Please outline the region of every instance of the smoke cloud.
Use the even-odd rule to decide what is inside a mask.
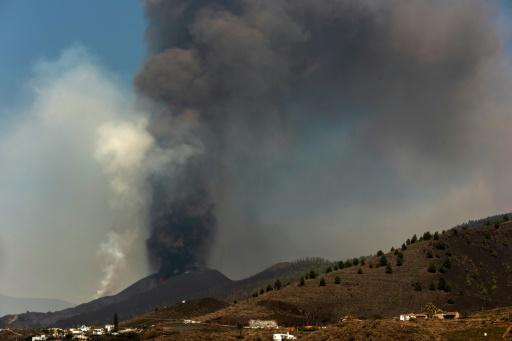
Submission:
[[[144,242],[147,237],[147,178],[165,164],[169,164],[173,155],[158,148],[147,130],[147,115],[137,109],[130,91],[121,87],[83,47],[75,47],[66,51],[55,61],[41,61],[35,66],[33,79],[27,84],[27,104],[25,108],[6,109],[13,118],[0,134],[0,184],[2,188],[0,199],[2,259],[0,291],[14,295],[24,296],[28,292],[37,297],[58,297],[76,302],[88,299],[95,295],[110,294],[129,285],[148,273]]]
[[[177,142],[202,146],[203,152],[189,159],[175,174],[172,187],[165,181],[154,181],[150,223],[152,228],[148,248],[153,264],[165,273],[179,272],[196,265],[209,264],[236,276],[246,275],[273,261],[313,254],[335,258],[365,254],[426,229],[445,228],[465,220],[510,209],[510,157],[511,137],[504,129],[512,123],[508,90],[511,84],[510,58],[504,46],[508,38],[497,20],[500,1],[460,1],[284,0],[260,1],[203,0],[144,1],[149,22],[147,37],[150,55],[134,81],[139,93],[154,100],[162,107],[151,116],[148,127],[158,145],[166,148]],[[183,134],[177,133],[176,120],[191,122]]]

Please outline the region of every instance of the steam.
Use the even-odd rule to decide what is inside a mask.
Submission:
[[[147,237],[147,188],[145,180],[152,168],[157,169],[163,157],[153,157],[157,150],[153,138],[147,131],[147,115],[136,108],[133,97],[112,78],[83,47],[75,47],[66,51],[55,61],[41,61],[36,65],[33,78],[27,85],[29,104],[24,108],[11,109],[12,123],[0,134],[0,183],[2,190],[0,197],[2,221],[3,270],[0,291],[22,296],[28,292],[39,297],[59,297],[73,301],[90,299],[94,295],[110,294],[132,283],[148,273],[144,242]]]
[[[364,254],[429,228],[444,228],[467,219],[510,210],[509,177],[512,162],[505,151],[512,143],[504,128],[511,125],[509,96],[503,91],[511,85],[510,59],[505,48],[506,34],[498,25],[499,1],[442,1],[300,0],[244,1],[218,0],[147,0],[149,56],[134,81],[139,93],[156,101],[163,109],[153,112],[147,127],[158,145],[164,148],[177,142],[203,146],[203,150],[177,169],[172,178],[152,180],[151,232],[147,247],[154,266],[166,275],[209,264],[238,277],[274,261],[315,254],[335,258]],[[182,135],[175,129],[177,120],[194,122]]]

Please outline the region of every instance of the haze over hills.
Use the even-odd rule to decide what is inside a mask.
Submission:
[[[65,309],[73,306],[73,304],[62,300],[56,299],[30,298],[22,298],[12,297],[0,294],[0,316],[7,314],[16,314],[23,313],[27,311],[37,311],[42,312],[55,311]]]
[[[489,308],[512,305],[510,286],[512,282],[512,223],[507,215],[499,215],[457,226],[446,231],[413,236],[388,252],[378,252],[374,255],[335,262],[330,262],[320,259],[306,259],[290,263],[279,263],[262,272],[243,280],[234,281],[215,270],[205,269],[178,275],[164,281],[156,275],[148,276],[116,295],[104,297],[72,308],[52,313],[28,313],[4,316],[0,321],[0,327],[25,327],[68,326],[109,322],[117,312],[121,320],[129,319],[157,307],[170,306],[177,302],[210,297],[224,301],[225,305],[215,303],[213,311],[204,311],[200,321],[234,325],[247,323],[249,319],[274,319],[283,325],[295,325],[309,323],[328,323],[337,321],[340,317],[348,314],[363,318],[390,317],[405,311],[420,311],[426,303],[431,302],[446,310],[457,310],[467,313]],[[309,278],[301,285],[299,280],[307,274]],[[325,285],[320,284],[321,279],[325,280]],[[315,272],[315,276],[310,275],[311,270]],[[228,303],[238,300],[236,304]]]

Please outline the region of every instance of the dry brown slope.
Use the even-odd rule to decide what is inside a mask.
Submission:
[[[465,229],[461,227],[439,234],[439,240],[424,240],[410,245],[403,251],[404,261],[402,266],[396,266],[397,256],[390,252],[385,255],[394,272],[387,274],[383,266],[370,268],[370,264],[377,264],[380,257],[372,256],[366,258],[366,264],[335,271],[324,275],[326,286],[319,286],[319,278],[306,280],[305,286],[299,286],[295,283],[280,290],[267,293],[202,317],[204,321],[230,324],[245,323],[250,319],[275,319],[285,325],[293,325],[336,321],[341,317],[348,314],[366,318],[385,316],[395,316],[406,311],[421,311],[425,303],[432,302],[446,310],[458,310],[467,313],[485,308],[512,305],[512,292],[510,288],[512,281],[512,253],[509,248],[512,244],[512,223],[500,223],[497,227],[493,224]],[[446,280],[450,291],[437,290],[440,277]],[[442,273],[438,271],[448,259],[451,266],[445,266],[446,272]],[[426,270],[432,262],[436,266],[436,272],[432,273]],[[413,284],[417,282],[423,288],[418,292]],[[341,284],[335,284],[334,280],[337,275],[341,278]],[[436,290],[429,290],[431,282],[436,286]],[[430,252],[433,258],[427,258]],[[363,274],[357,273],[360,268]]]

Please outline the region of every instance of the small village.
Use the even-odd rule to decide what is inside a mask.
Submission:
[[[102,336],[124,336],[130,334],[137,334],[141,332],[141,330],[129,328],[119,329],[113,324],[107,324],[103,327],[95,327],[83,325],[79,327],[66,329],[60,328],[48,328],[45,333],[44,333],[30,337],[32,341],[42,341],[70,339],[73,340],[85,340],[96,339]]]
[[[103,327],[91,326],[83,325],[79,327],[66,329],[60,328],[51,328],[45,329],[43,333],[31,337],[31,341],[70,340],[90,340],[101,339],[102,336],[116,337],[117,336],[122,337],[141,334],[145,330],[138,328],[122,328],[120,329],[113,324],[107,324]],[[280,332],[272,334],[272,341],[295,340],[299,338],[292,332],[312,332],[316,330],[328,328],[325,326],[315,326],[309,325],[296,328],[287,328],[279,326],[275,320],[249,320],[248,325],[243,329],[262,330],[280,330]],[[461,318],[460,312],[446,312],[436,311],[432,313],[405,313],[393,318],[393,320],[405,322],[411,321],[432,319],[435,320],[452,320]],[[189,319],[184,319],[175,322],[184,325],[197,325],[204,324],[200,321]],[[344,323],[356,321],[362,321],[354,316],[347,315],[340,319],[339,323]]]

